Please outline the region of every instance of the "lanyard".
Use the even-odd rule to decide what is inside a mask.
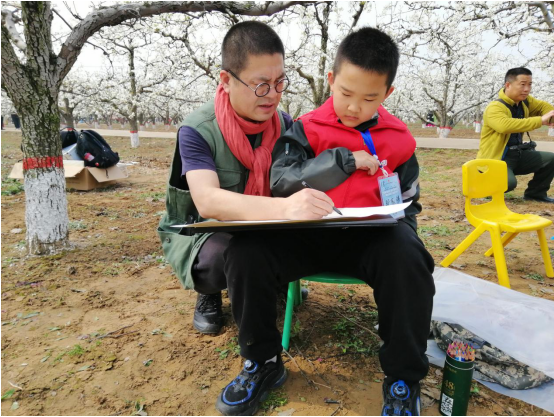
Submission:
[[[382,171],[384,176],[388,178],[388,172],[383,168],[387,165],[387,161],[385,160],[381,162],[378,157],[369,129],[365,130],[367,131],[361,132],[360,132],[364,141],[365,145],[366,145],[370,152],[377,160]]]

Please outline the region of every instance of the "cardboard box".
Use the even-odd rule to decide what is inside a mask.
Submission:
[[[106,168],[99,168],[85,167],[83,161],[64,160],[64,168],[67,188],[85,191],[97,188],[102,188],[115,183],[119,179],[127,178],[128,176],[125,170],[117,166]],[[10,173],[9,178],[19,179],[23,180],[23,168],[22,163],[16,163]]]

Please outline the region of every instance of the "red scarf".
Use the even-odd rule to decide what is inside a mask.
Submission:
[[[217,122],[225,140],[234,156],[250,171],[244,194],[262,196],[271,196],[269,181],[269,172],[272,160],[271,155],[274,146],[281,133],[281,127],[277,110],[269,120],[261,123],[250,122],[238,116],[232,107],[228,95],[220,84],[217,89],[215,99],[215,113]],[[263,131],[261,146],[253,149],[246,135],[257,134]]]

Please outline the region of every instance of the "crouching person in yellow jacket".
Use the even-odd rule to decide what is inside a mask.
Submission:
[[[520,67],[511,69],[506,73],[504,87],[499,93],[499,98],[488,105],[484,113],[484,122],[481,134],[480,146],[477,159],[502,159],[507,163],[508,173],[508,191],[515,189],[517,185],[516,175],[523,175],[534,173],[534,177],[529,183],[524,195],[524,199],[554,203],[554,198],[548,198],[547,193],[554,177],[554,153],[536,151],[534,142],[523,142],[523,133],[540,128],[543,125],[554,125],[554,106],[544,101],[539,100],[530,95],[532,84],[532,73],[529,69]]]

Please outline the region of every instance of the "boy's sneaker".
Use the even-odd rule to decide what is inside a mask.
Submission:
[[[385,381],[383,384],[383,394],[384,402],[381,416],[420,416],[420,386],[419,382],[409,386],[403,380],[399,380],[391,384]]]
[[[236,378],[223,389],[216,402],[216,409],[224,415],[229,416],[246,416],[254,415],[257,411],[261,402],[267,399],[270,389],[278,388],[286,381],[287,374],[280,355],[277,355],[277,360],[274,362],[268,362],[260,366],[257,362],[246,360],[242,371]]]
[[[219,293],[207,295],[198,294],[197,301],[195,308],[193,320],[193,326],[200,332],[204,334],[217,334],[221,329],[223,321],[222,306],[222,296],[220,291]]]

